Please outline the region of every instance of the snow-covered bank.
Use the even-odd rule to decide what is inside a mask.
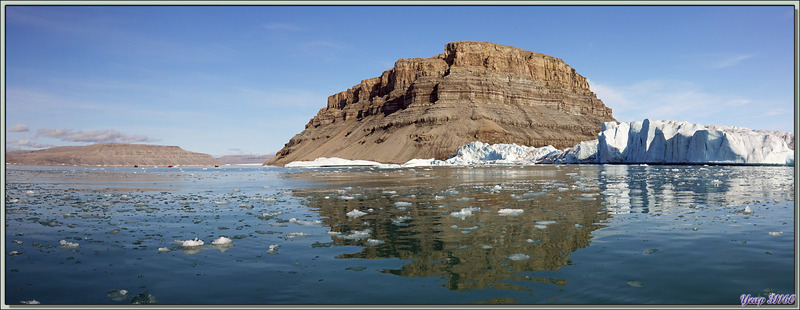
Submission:
[[[314,161],[292,162],[285,167],[372,166],[380,168],[402,168],[406,167],[523,164],[521,165],[544,164],[618,163],[625,164],[747,164],[794,165],[794,134],[786,132],[755,130],[740,127],[711,125],[707,126],[679,121],[646,120],[622,123],[608,122],[603,124],[597,140],[585,141],[570,148],[559,150],[551,146],[531,147],[514,144],[489,144],[477,141],[459,147],[455,155],[446,160],[424,159],[414,159],[404,164],[383,164],[376,162],[360,160],[349,160],[337,158],[319,158]]]

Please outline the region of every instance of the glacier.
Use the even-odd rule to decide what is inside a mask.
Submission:
[[[404,164],[385,164],[368,161],[320,158],[312,162],[291,162],[286,167],[373,166],[379,168],[397,168],[431,166],[506,165],[559,164],[741,164],[764,165],[794,165],[794,133],[779,131],[756,130],[733,126],[703,125],[682,121],[643,119],[645,120],[619,123],[613,122],[604,122],[596,140],[584,141],[570,148],[559,150],[551,146],[535,147],[513,144],[491,144],[475,141],[457,148],[456,154],[445,160],[425,159],[413,159]]]

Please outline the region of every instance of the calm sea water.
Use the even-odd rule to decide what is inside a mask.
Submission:
[[[266,167],[178,168],[81,168],[7,167],[5,211],[5,298],[8,305],[33,300],[46,304],[451,304],[706,304],[741,305],[741,295],[795,294],[796,288],[794,167],[698,166],[544,165],[523,167],[445,167],[402,169],[291,169]],[[202,239],[204,246],[183,247],[182,240]],[[212,245],[212,241],[224,235],[234,244]]]

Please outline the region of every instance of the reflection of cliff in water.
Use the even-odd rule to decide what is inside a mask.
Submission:
[[[521,289],[508,281],[537,281],[565,285],[564,279],[535,278],[535,271],[556,270],[571,263],[569,257],[572,252],[588,246],[592,231],[600,227],[598,223],[609,217],[602,209],[598,183],[598,166],[453,168],[385,170],[323,170],[307,173],[314,175],[327,188],[294,193],[304,199],[306,205],[320,213],[324,225],[331,227],[333,244],[352,245],[364,246],[360,252],[342,255],[338,258],[397,258],[410,261],[400,269],[383,272],[412,277],[441,277],[447,280],[449,288],[455,290],[490,288]],[[516,216],[499,215],[500,209],[522,209],[522,213]],[[347,216],[353,209],[367,213],[359,217]],[[534,271],[530,278],[523,275]]]

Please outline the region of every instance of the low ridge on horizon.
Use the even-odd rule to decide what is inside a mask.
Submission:
[[[614,121],[611,110],[590,90],[587,80],[559,58],[504,45],[474,41],[458,41],[446,44],[444,53],[428,58],[399,59],[391,69],[385,71],[378,77],[363,80],[351,89],[329,96],[327,105],[307,123],[304,130],[292,138],[266,165],[284,165],[290,162],[313,160],[320,157],[336,157],[354,160],[367,160],[388,163],[401,163],[414,158],[446,159],[459,147],[473,141],[540,146],[552,145],[558,148],[570,147],[582,141],[595,139],[603,122]]]
[[[100,143],[83,146],[60,146],[37,150],[19,150],[6,152],[6,163],[14,165],[49,166],[61,165],[78,166],[132,166],[136,165],[149,166],[165,166],[170,165],[199,166],[218,165],[222,163],[210,155],[201,153],[187,151],[177,146],[142,144],[110,143]]]

